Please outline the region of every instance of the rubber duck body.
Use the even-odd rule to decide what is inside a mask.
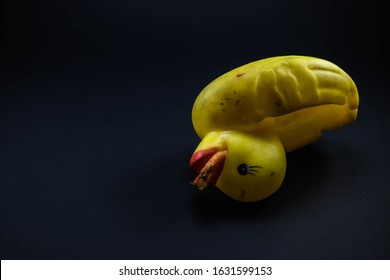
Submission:
[[[313,142],[319,138],[323,130],[334,130],[356,120],[359,100],[356,85],[348,74],[334,64],[322,59],[304,56],[280,56],[257,61],[241,66],[217,78],[204,88],[195,101],[192,112],[192,119],[195,130],[201,140],[190,161],[190,167],[197,175],[192,183],[200,189],[213,185],[232,198],[243,202],[254,202],[270,196],[282,185],[286,170],[286,153]]]

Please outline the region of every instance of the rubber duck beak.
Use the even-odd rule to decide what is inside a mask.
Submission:
[[[196,186],[201,190],[210,185],[215,185],[222,171],[226,157],[227,151],[217,147],[213,147],[215,148],[211,148],[200,150],[194,153],[190,161],[190,168],[197,174],[196,178],[191,183]]]

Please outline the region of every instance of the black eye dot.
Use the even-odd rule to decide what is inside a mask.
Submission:
[[[241,175],[247,175],[249,173],[250,169],[249,165],[248,165],[244,163],[243,163],[241,164],[237,167],[238,174],[239,173]]]

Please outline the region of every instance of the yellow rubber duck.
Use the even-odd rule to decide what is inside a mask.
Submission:
[[[192,120],[195,131],[202,140],[190,159],[190,167],[197,175],[192,184],[201,189],[213,185],[232,198],[244,202],[253,202],[266,198],[277,190],[282,184],[286,170],[286,153],[313,142],[321,136],[321,131],[336,129],[356,120],[359,101],[357,88],[351,77],[335,64],[322,59],[304,56],[279,56],[256,61],[237,68],[217,78],[204,88],[195,101],[192,110]]]

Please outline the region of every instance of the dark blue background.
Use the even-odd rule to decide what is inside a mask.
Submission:
[[[390,255],[390,232],[389,128],[388,62],[384,9],[377,1],[253,1],[131,1],[117,0],[39,1],[10,0],[2,2],[1,27],[0,88],[0,259],[388,259]],[[197,95],[211,80],[237,66],[266,57],[287,54],[297,54],[321,57],[336,63],[350,74],[358,86],[361,102],[357,122],[338,131],[326,132],[320,141],[289,154],[287,175],[281,189],[267,200],[245,204],[233,201],[214,188],[200,192],[189,184],[193,176],[188,167],[189,158],[199,141],[191,125],[191,107]]]

